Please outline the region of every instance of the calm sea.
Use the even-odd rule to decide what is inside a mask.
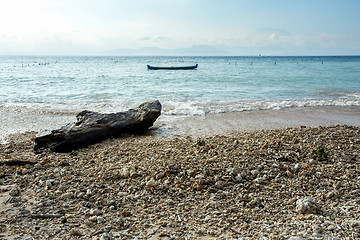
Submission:
[[[360,56],[310,57],[121,57],[109,56],[105,57],[23,56],[1,56],[0,61],[0,113],[19,112],[46,112],[66,114],[74,114],[85,109],[102,112],[114,112],[126,110],[149,100],[159,99],[163,106],[162,118],[169,120],[173,118],[194,115],[202,115],[213,113],[268,109],[277,109],[302,106],[321,106],[334,105],[339,106],[360,105]],[[147,70],[146,64],[157,66],[183,66],[196,64],[200,65],[197,70]]]

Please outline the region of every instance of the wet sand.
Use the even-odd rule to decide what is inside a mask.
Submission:
[[[7,137],[12,134],[16,134],[28,132],[35,132],[40,135],[45,134],[49,132],[54,129],[57,129],[69,123],[76,121],[76,113],[63,111],[62,112],[56,111],[37,109],[32,109],[24,107],[18,108],[10,107],[6,107],[2,106],[0,109],[0,142],[6,142]]]
[[[346,106],[342,107],[336,106],[327,106],[325,107],[313,107],[291,108],[276,110],[266,110],[235,112],[230,113],[208,114],[204,116],[195,116],[179,119],[179,116],[161,116],[154,124],[155,131],[152,132],[159,136],[182,136],[186,135],[193,136],[203,136],[223,134],[231,134],[232,132],[267,129],[275,129],[287,127],[310,126],[347,125],[356,126],[360,126],[360,106]],[[37,135],[42,135],[48,133],[52,130],[57,129],[70,123],[76,121],[76,112],[61,112],[38,110],[33,110],[25,108],[16,110],[4,108],[0,112],[0,119],[2,124],[0,126],[0,142],[4,142],[9,134],[29,132],[36,132]]]
[[[160,119],[154,124],[158,129],[156,133],[161,135],[176,136],[181,136],[185,135],[194,136],[200,136],[219,135],[230,134],[234,132],[255,130],[272,129],[276,129],[288,127],[297,127],[301,126],[312,127],[319,126],[342,125],[360,126],[360,106],[326,106],[324,107],[313,107],[291,108],[276,110],[269,110],[249,111],[214,114],[210,114],[203,116],[189,117],[185,119],[168,122],[164,122]]]

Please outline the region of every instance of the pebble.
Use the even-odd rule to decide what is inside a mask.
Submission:
[[[89,219],[88,219],[84,221],[85,225],[89,227],[93,227],[95,224],[96,221],[97,223],[97,219],[93,221]]]
[[[44,168],[43,167],[42,164],[38,163],[34,165],[34,169],[35,168],[39,170]]]
[[[100,240],[109,240],[113,239],[113,235],[112,237],[111,232],[110,234],[108,233],[103,233],[100,238]]]
[[[51,188],[53,184],[53,180],[47,180],[45,183],[48,188]]]
[[[92,209],[89,211],[89,215],[92,216],[97,215],[95,216],[102,215],[102,211],[98,209]]]
[[[19,188],[15,187],[17,188],[13,188],[9,193],[10,196],[17,196],[21,193],[20,192]]]
[[[149,180],[151,181],[146,182],[145,187],[145,188],[149,189],[153,188],[157,186],[157,182],[153,179]]]
[[[97,219],[97,223],[100,224],[104,222],[104,218],[100,216],[98,216]]]
[[[298,213],[305,214],[314,214],[318,213],[320,209],[318,204],[317,203],[313,198],[309,197],[305,197],[305,198],[298,199],[296,202],[296,210]]]
[[[309,165],[310,163],[312,165],[317,163],[316,160],[312,159],[310,159],[309,161]]]
[[[235,177],[235,181],[237,182],[241,182],[243,179],[241,175],[242,174],[237,174]]]
[[[62,194],[60,197],[60,199],[65,200],[69,199],[74,197],[74,193],[70,192],[69,192]]]
[[[98,216],[91,216],[91,218],[90,216],[88,220],[92,222],[97,222],[98,218]]]
[[[118,197],[123,197],[128,195],[128,193],[126,192],[119,192],[117,193]]]
[[[330,199],[336,196],[336,193],[333,191],[329,191],[331,192],[326,193],[325,197],[326,199]]]
[[[294,171],[296,172],[300,170],[301,169],[301,165],[302,164],[298,163],[294,165]]]
[[[127,168],[125,167],[123,168],[116,173],[116,177],[119,178],[123,178],[125,179],[130,177],[130,170]]]
[[[219,189],[223,189],[226,184],[224,181],[217,181],[215,184],[215,186]]]
[[[70,230],[70,235],[77,236],[82,236],[83,235],[79,229],[74,229],[74,228]]]

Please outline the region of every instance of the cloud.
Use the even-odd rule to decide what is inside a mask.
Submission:
[[[140,37],[135,37],[135,40],[140,41],[152,42],[156,42],[171,41],[171,38],[166,37],[162,36],[144,36]]]
[[[318,35],[312,39],[311,40],[313,44],[323,47],[328,48],[338,47],[354,49],[359,49],[360,47],[360,36],[344,35],[336,35],[325,33],[321,33],[323,34]]]
[[[294,35],[292,34],[288,31],[284,29],[270,28],[263,28],[258,31],[262,33],[269,34],[279,36],[290,36]]]
[[[170,41],[173,39],[166,37],[161,36],[158,36],[154,37],[154,40],[157,41]]]
[[[306,34],[292,34],[289,30],[274,28],[265,28],[255,31],[242,31],[235,34],[230,34],[218,37],[214,36],[213,40],[217,39],[216,45],[226,46],[235,48],[248,49],[258,48],[275,49],[287,49],[291,50],[302,49],[343,49],[356,50],[360,49],[360,36],[352,35],[341,35],[326,33],[312,34],[314,35]]]
[[[151,40],[151,37],[149,36],[146,36],[142,37],[135,37],[135,40],[142,41],[147,41]]]

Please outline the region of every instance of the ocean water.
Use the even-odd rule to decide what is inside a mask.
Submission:
[[[102,112],[114,112],[126,110],[149,100],[158,99],[163,105],[162,118],[170,121],[175,118],[212,113],[235,112],[252,110],[275,109],[309,106],[360,106],[360,56],[292,57],[160,57],[86,56],[82,57],[50,56],[0,56],[0,110],[1,114],[24,113],[32,115],[33,126],[36,125],[36,118],[42,114],[59,115],[73,115],[85,109]],[[183,66],[196,64],[200,64],[197,70],[147,70],[147,64],[157,66]]]

